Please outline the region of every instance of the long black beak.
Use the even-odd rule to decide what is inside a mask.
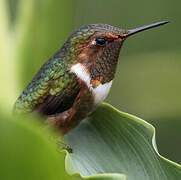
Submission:
[[[140,27],[134,29],[128,30],[126,37],[130,36],[136,33],[149,29],[162,25],[169,23],[167,22],[169,21],[161,21],[163,22],[152,23],[154,24],[147,25]]]

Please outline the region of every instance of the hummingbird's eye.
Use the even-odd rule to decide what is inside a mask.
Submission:
[[[106,37],[97,37],[96,40],[96,45],[99,46],[104,46],[107,42],[108,41]]]

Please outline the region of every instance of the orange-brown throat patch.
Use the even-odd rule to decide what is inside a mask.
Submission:
[[[91,79],[91,83],[93,88],[95,88],[99,86],[101,83],[102,85],[103,79],[103,77],[98,77],[98,78],[94,80],[95,79]]]

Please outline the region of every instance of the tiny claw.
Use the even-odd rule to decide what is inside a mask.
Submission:
[[[73,153],[73,149],[67,144],[63,142],[59,141],[57,144],[61,146],[61,149],[66,150],[70,153]]]
[[[68,145],[66,145],[63,147],[61,148],[64,149],[68,151],[69,153],[73,153],[73,149]]]

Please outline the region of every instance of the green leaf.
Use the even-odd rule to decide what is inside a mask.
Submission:
[[[121,174],[96,174],[98,175],[94,175],[87,177],[86,177],[83,179],[90,180],[126,180],[127,179],[125,175]]]
[[[1,146],[0,151],[0,167],[1,171],[0,175],[0,179],[5,179],[9,180],[14,179],[26,180],[30,179],[79,180],[83,179],[92,180],[110,180],[141,179],[150,180],[154,179],[162,180],[179,179],[181,176],[181,169],[180,165],[174,163],[164,158],[158,154],[155,143],[155,130],[151,125],[140,119],[125,113],[122,113],[114,109],[108,105],[101,105],[92,115],[92,116],[86,119],[75,129],[65,136],[67,140],[73,149],[73,153],[67,153],[66,160],[66,168],[71,175],[71,176],[66,173],[64,167],[64,160],[65,154],[58,152],[57,146],[51,141],[51,133],[45,131],[42,125],[32,122],[32,117],[17,117],[0,113],[0,142]],[[38,121],[35,117],[34,120]],[[80,173],[82,177],[78,174]]]
[[[0,113],[0,146],[1,144],[0,153],[0,168],[1,172],[0,175],[0,179],[12,180],[16,179],[21,180],[37,180],[41,179],[46,180],[79,180],[83,179],[92,180],[125,180],[125,176],[120,174],[104,174],[83,178],[77,173],[71,176],[65,170],[64,164],[65,152],[58,148],[54,142],[53,138],[56,138],[57,135],[45,129],[43,125],[39,123],[39,119],[31,116],[30,117],[9,115],[6,113]]]
[[[73,150],[73,153],[66,155],[66,168],[69,173],[74,173],[79,172],[84,177],[98,174],[109,173],[120,173],[127,176],[129,180],[143,179],[146,180],[161,180],[180,179],[181,175],[181,166],[162,157],[157,151],[155,139],[155,130],[153,126],[142,120],[134,116],[119,111],[105,104],[99,107],[90,117],[85,119],[78,127],[65,136],[66,140]]]

